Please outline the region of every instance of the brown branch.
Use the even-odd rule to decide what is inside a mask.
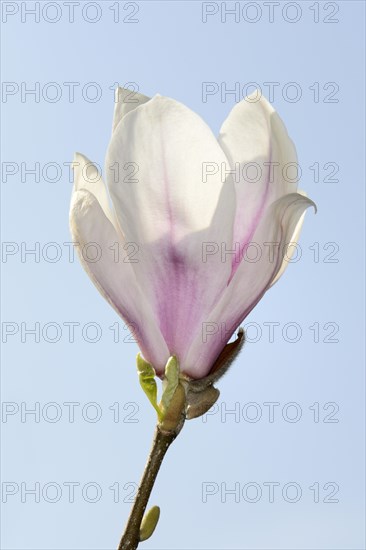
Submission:
[[[164,431],[157,426],[155,432],[152,448],[146,465],[132,509],[123,535],[119,545],[118,550],[136,550],[140,541],[140,527],[148,502],[152,490],[165,455],[168,449],[178,434],[180,430],[168,431]]]

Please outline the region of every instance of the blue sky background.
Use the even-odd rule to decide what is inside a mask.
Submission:
[[[308,212],[301,238],[301,257],[245,320],[250,341],[228,375],[220,383],[221,398],[210,416],[189,422],[169,452],[149,503],[161,505],[161,519],[155,535],[140,548],[180,550],[223,549],[250,550],[354,550],[364,548],[364,317],[363,313],[364,141],[364,2],[286,2],[275,6],[273,23],[264,2],[240,3],[240,19],[219,12],[221,3],[211,2],[207,9],[218,12],[202,20],[202,2],[119,2],[119,22],[115,22],[117,2],[87,3],[80,1],[71,24],[65,2],[40,3],[40,22],[25,13],[35,2],[2,2],[3,146],[2,208],[3,274],[2,302],[3,354],[2,381],[2,548],[9,550],[110,550],[116,547],[131,505],[127,501],[140,477],[153,433],[154,413],[140,389],[135,370],[136,343],[128,341],[128,330],[91,284],[77,261],[69,261],[68,209],[72,185],[66,164],[78,150],[102,166],[112,124],[114,84],[136,83],[146,96],[158,93],[178,99],[200,114],[216,133],[238,97],[223,93],[239,84],[240,90],[255,81],[268,97],[268,82],[277,82],[273,102],[296,144],[302,172],[301,186],[318,205],[318,215]],[[203,82],[216,82],[219,92],[202,101]],[[39,102],[21,92],[38,84],[41,90]],[[24,172],[39,161],[40,179]],[[76,82],[74,103],[69,101],[67,82]],[[42,172],[49,162],[62,166],[61,172]],[[39,323],[39,342],[25,330]],[[51,100],[54,81],[62,93],[58,101]],[[24,410],[36,407],[40,409],[39,422]],[[40,251],[39,258],[21,253],[36,246]],[[73,343],[68,336],[69,323],[77,323]],[[276,483],[273,501],[269,498],[268,482]],[[102,93],[98,102],[89,101],[96,88]],[[39,488],[39,503],[26,489]],[[278,323],[271,342],[268,323]],[[69,497],[70,482],[75,484],[74,503]],[[276,403],[271,423],[268,403]],[[291,101],[295,90],[302,92],[298,102]],[[74,423],[69,418],[71,406],[75,411]],[[57,251],[58,261],[50,260]]]

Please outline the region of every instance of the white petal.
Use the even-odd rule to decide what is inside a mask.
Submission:
[[[153,364],[158,373],[163,373],[165,364],[169,356],[168,350],[151,309],[143,294],[138,286],[134,272],[128,260],[126,251],[113,225],[105,215],[96,197],[84,188],[73,193],[70,212],[70,226],[73,240],[79,243],[77,249],[81,263],[91,279],[102,295],[128,324],[132,326],[134,335],[145,358]],[[120,255],[116,256],[117,249]]]
[[[113,134],[107,155],[106,168],[108,185],[122,231],[128,241],[137,243],[140,248],[140,263],[133,266],[141,286],[148,295],[154,310],[159,312],[160,327],[171,352],[177,354],[181,361],[203,317],[211,309],[225,287],[231,271],[230,263],[221,261],[219,250],[221,246],[232,247],[232,229],[235,206],[234,188],[229,182],[223,184],[219,170],[204,182],[202,177],[203,163],[210,162],[219,166],[227,160],[211,131],[199,116],[183,105],[171,99],[158,96],[124,117]],[[202,262],[202,249],[206,243],[211,243],[216,252],[208,257],[206,262]],[[131,182],[125,170],[126,165],[136,169]],[[119,178],[115,177],[115,166],[119,165]]]
[[[256,92],[235,106],[222,126],[219,137],[219,142],[230,161],[231,168],[236,170],[236,180],[237,208],[234,229],[234,243],[240,243],[241,249],[251,240],[258,224],[268,205],[283,195],[297,191],[297,157],[294,145],[287,133],[285,126],[271,105],[261,96],[260,100],[256,101]]]
[[[133,91],[129,89],[118,87],[115,92],[115,104],[113,122],[113,133],[121,119],[129,112],[135,109],[140,105],[145,103],[150,100],[150,98],[142,94]]]
[[[251,245],[221,299],[206,320],[207,324],[202,327],[202,333],[198,335],[190,350],[184,368],[186,373],[195,378],[199,378],[206,375],[225,344],[236,329],[262,297],[280,271],[283,260],[283,255],[286,251],[284,246],[292,237],[305,210],[310,206],[315,206],[311,200],[297,193],[285,195],[273,203],[256,231]]]
[[[297,224],[295,228],[292,236],[286,244],[286,249],[282,263],[280,268],[276,275],[273,279],[270,286],[272,286],[278,281],[285,271],[294,253],[299,240],[300,235],[306,212],[304,211]],[[304,191],[299,190],[297,193],[305,197],[308,197]],[[312,201],[312,205],[316,211],[317,210],[316,206]]]
[[[75,153],[73,162],[74,180],[74,190],[78,191],[83,189],[88,191],[94,195],[98,201],[105,215],[111,220],[113,216],[112,213],[106,187],[102,179],[102,177],[97,167],[86,157],[80,153]]]

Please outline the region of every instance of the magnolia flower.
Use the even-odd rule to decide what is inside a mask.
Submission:
[[[178,101],[158,95],[152,98],[119,88],[116,97],[112,136],[106,156],[106,187],[96,166],[81,154],[76,154],[74,165],[74,185],[70,215],[71,233],[78,246],[81,263],[100,292],[126,322],[135,328],[134,334],[145,359],[153,365],[157,374],[162,377],[168,357],[174,355],[179,359],[181,372],[191,379],[201,379],[209,374],[215,361],[236,329],[266,292],[283,273],[288,263],[287,245],[297,241],[306,208],[315,204],[298,191],[293,169],[297,166],[296,151],[282,121],[269,103],[253,94],[236,105],[223,124],[218,139],[199,116]],[[92,242],[100,253],[91,259],[86,252]]]

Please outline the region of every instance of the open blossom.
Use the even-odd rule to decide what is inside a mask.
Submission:
[[[305,210],[313,202],[297,190],[296,178],[287,169],[297,165],[296,151],[279,116],[265,99],[256,100],[254,95],[237,104],[223,124],[218,139],[199,116],[178,101],[158,95],[151,98],[119,88],[117,91],[112,136],[106,156],[106,187],[96,167],[80,153],[75,156],[75,180],[70,213],[71,232],[80,252],[89,243],[96,243],[100,252],[97,259],[89,259],[86,253],[79,254],[83,266],[101,293],[125,321],[135,327],[135,336],[144,358],[152,364],[159,375],[163,375],[166,362],[171,355],[177,355],[182,373],[196,380],[208,375],[216,359],[235,330],[267,291],[282,274],[288,262],[286,245],[297,241]]]

